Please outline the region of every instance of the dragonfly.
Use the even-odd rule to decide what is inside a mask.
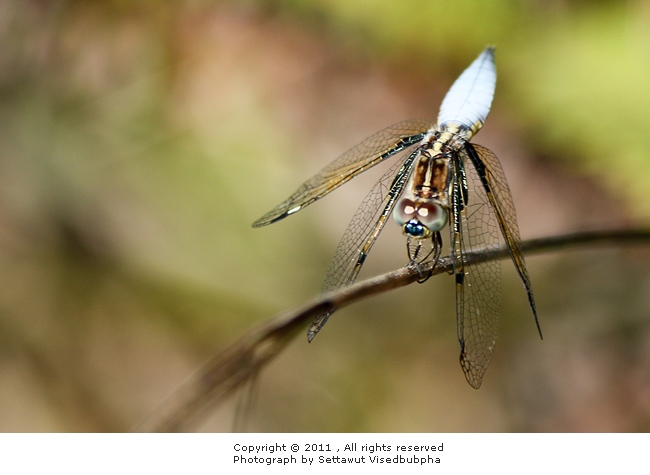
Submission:
[[[513,200],[500,162],[490,150],[469,141],[483,126],[490,110],[496,85],[496,70],[493,47],[487,47],[455,81],[443,100],[436,124],[426,120],[407,120],[389,127],[371,136],[328,165],[298,188],[291,196],[253,223],[253,227],[266,226],[295,213],[328,194],[361,173],[392,157],[400,157],[372,188],[355,213],[338,246],[323,283],[322,292],[328,292],[353,283],[380,233],[392,216],[406,238],[409,265],[419,265],[429,261],[438,262],[444,244],[440,232],[447,226],[449,230],[449,249],[455,279],[457,331],[461,351],[460,362],[468,384],[478,389],[492,357],[496,341],[500,307],[500,262],[471,263],[468,257],[468,250],[496,251],[503,239],[524,287],[541,338],[541,332],[531,282],[520,247],[520,237]],[[330,313],[315,317],[308,331],[310,342],[328,320]]]

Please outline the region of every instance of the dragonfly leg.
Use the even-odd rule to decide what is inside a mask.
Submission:
[[[423,283],[430,278],[441,253],[442,242],[439,232],[435,232],[430,242],[431,246],[425,246],[424,243],[430,244],[427,240],[421,239],[411,239],[410,236],[407,240],[407,250],[409,258],[409,265],[415,267],[420,275],[417,283]],[[431,260],[434,264],[432,269],[426,272],[423,269],[423,264]]]

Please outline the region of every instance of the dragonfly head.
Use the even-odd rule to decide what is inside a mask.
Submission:
[[[431,200],[419,199],[412,200],[412,199],[403,197],[397,203],[393,212],[393,218],[402,229],[403,233],[408,236],[418,239],[430,238],[433,233],[441,230],[447,224],[447,212],[443,206]]]

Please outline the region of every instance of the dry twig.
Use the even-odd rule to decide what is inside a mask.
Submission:
[[[238,389],[251,380],[287,346],[289,342],[317,316],[327,311],[334,311],[358,300],[411,284],[421,279],[423,273],[434,275],[451,272],[452,268],[451,259],[447,257],[440,259],[434,269],[430,262],[419,269],[410,266],[344,287],[318,297],[310,303],[272,318],[252,329],[231,345],[212,358],[171,395],[169,399],[135,429],[144,432],[170,432],[190,430],[204,412],[218,405]],[[529,240],[521,242],[522,251],[527,254],[561,249],[571,246],[606,244],[619,246],[637,243],[647,245],[650,241],[650,231],[640,230],[588,232]],[[468,255],[472,263],[508,257],[508,250],[503,248],[496,252],[474,251]]]

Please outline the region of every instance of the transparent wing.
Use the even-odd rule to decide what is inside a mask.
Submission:
[[[474,165],[478,174],[489,201],[494,210],[501,233],[509,249],[511,257],[524,286],[527,294],[528,299],[540,336],[542,335],[539,323],[531,284],[519,243],[521,242],[515,208],[507,182],[498,158],[487,148],[474,144],[468,144],[467,155]]]
[[[397,163],[387,171],[375,185],[364,199],[354,215],[338,245],[323,284],[322,291],[326,292],[354,282],[367,255],[389,217],[407,179],[413,162],[418,152],[415,152],[408,157],[407,161]]]
[[[327,292],[343,286],[352,284],[356,278],[369,252],[391,214],[393,208],[408,178],[414,162],[419,154],[419,148],[410,153],[405,161],[399,161],[388,170],[374,186],[358,208],[339,243],[326,275],[321,292]],[[317,317],[312,324],[308,332],[308,337],[310,341],[325,323],[332,312]]]
[[[425,133],[434,126],[430,121],[422,120],[409,120],[398,123],[379,132],[368,138],[328,165],[298,188],[292,195],[269,212],[253,223],[253,227],[260,227],[270,224],[298,211],[313,202],[321,198],[357,175],[421,140]]]
[[[454,214],[459,214],[458,227],[452,227],[453,254],[455,258],[458,336],[461,348],[460,361],[468,382],[475,388],[480,387],[484,373],[490,362],[497,336],[500,301],[500,262],[494,261],[469,265],[465,257],[468,248],[477,249],[496,250],[499,246],[499,234],[503,237],[510,251],[511,256],[526,290],[531,308],[539,330],[535,305],[530,281],[519,245],[520,239],[513,200],[504,174],[497,157],[485,147],[468,143],[459,155],[463,160],[456,163],[461,175],[469,171],[466,178],[470,191],[466,205],[456,205],[462,202],[462,179],[452,192],[457,196],[452,199]],[[463,168],[463,162],[474,166]]]
[[[469,385],[479,389],[485,371],[490,363],[497,335],[500,306],[500,291],[501,277],[499,260],[470,265],[465,258],[469,249],[483,249],[494,250],[499,247],[499,238],[496,217],[475,169],[469,167],[465,168],[461,159],[457,157],[454,164],[456,178],[452,190],[452,223],[450,227],[456,289],[457,321],[458,337],[461,349],[460,362]]]

